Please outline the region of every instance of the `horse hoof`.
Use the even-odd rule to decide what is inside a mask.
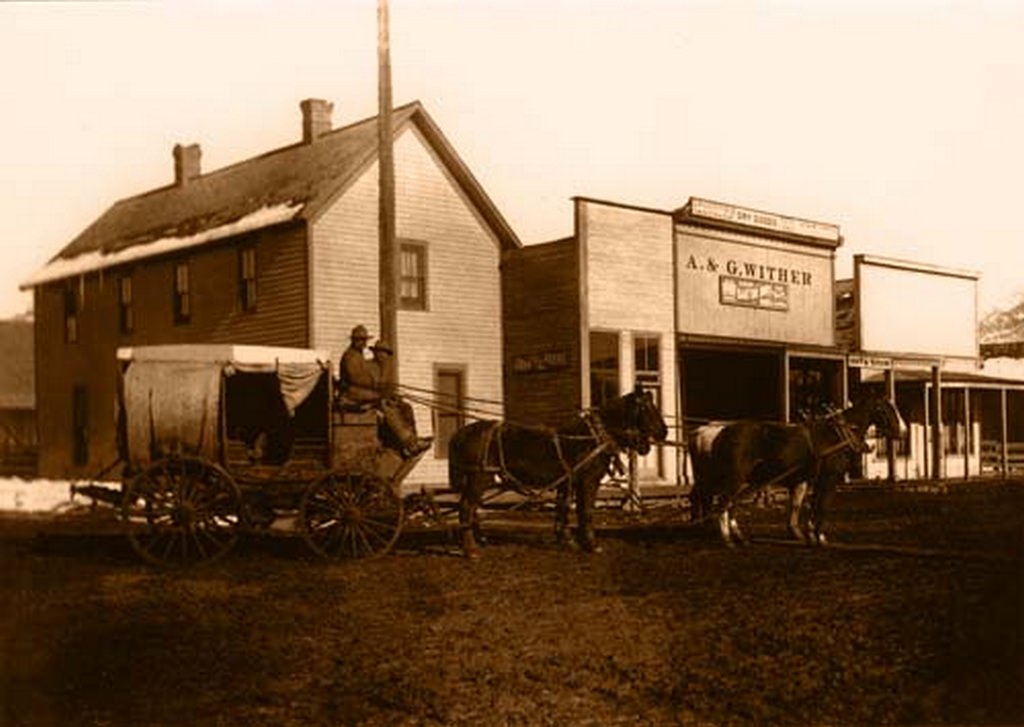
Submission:
[[[603,553],[603,549],[600,545],[593,541],[585,541],[578,546],[584,552],[591,554],[599,554]]]
[[[481,559],[481,554],[480,550],[476,549],[472,549],[468,550],[464,549],[463,552],[465,559],[472,561]]]
[[[575,552],[579,550],[580,548],[579,544],[574,540],[566,538],[567,539],[560,539],[556,541],[558,547],[564,550]]]

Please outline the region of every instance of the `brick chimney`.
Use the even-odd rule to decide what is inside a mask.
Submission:
[[[199,144],[192,144],[186,145],[176,144],[173,149],[175,173],[175,186],[182,186],[195,179],[201,175],[200,161],[201,157],[201,149]]]
[[[331,115],[333,108],[333,104],[321,99],[306,99],[300,102],[303,119],[303,142],[307,144],[312,143],[320,136],[330,131],[332,126]]]

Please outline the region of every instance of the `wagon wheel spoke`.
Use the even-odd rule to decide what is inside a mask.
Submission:
[[[241,498],[236,483],[218,466],[193,457],[159,461],[127,485],[121,516],[129,523],[128,535],[133,547],[147,561],[163,565],[182,565],[212,560],[221,557],[237,543],[241,521]]]
[[[386,553],[398,539],[403,521],[402,502],[391,492],[390,484],[366,475],[332,473],[313,484],[304,496],[301,511],[304,538],[313,551],[324,557],[371,557]]]

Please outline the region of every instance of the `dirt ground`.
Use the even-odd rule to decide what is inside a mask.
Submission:
[[[324,563],[309,559],[299,539],[265,536],[245,541],[223,561],[193,570],[166,572],[144,566],[101,516],[0,519],[0,726],[19,725],[854,725],[1024,725],[1024,485],[962,485],[946,493],[841,491],[835,502],[834,547],[819,549],[784,545],[781,506],[745,507],[739,515],[756,542],[731,552],[668,508],[637,517],[609,511],[598,514],[604,552],[591,556],[556,549],[546,513],[493,517],[484,558],[472,563],[454,555],[445,533],[419,533],[404,540],[401,552],[370,562]]]

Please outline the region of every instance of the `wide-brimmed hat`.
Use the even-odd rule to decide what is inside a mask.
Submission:
[[[379,340],[369,348],[373,351],[377,352],[381,352],[393,355],[394,351],[392,347],[387,343]]]
[[[360,324],[354,327],[351,332],[350,336],[352,340],[369,340],[369,335],[368,331],[366,327]]]

